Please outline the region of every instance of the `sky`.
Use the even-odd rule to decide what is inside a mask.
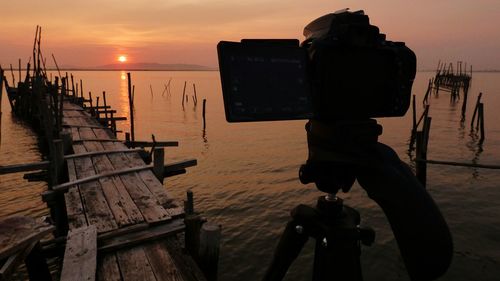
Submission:
[[[316,18],[339,9],[364,10],[373,25],[377,25],[390,41],[403,41],[416,53],[420,70],[436,68],[439,60],[449,62],[464,61],[472,64],[474,69],[500,69],[500,0],[422,0],[418,1],[400,0],[361,1],[287,0],[79,0],[72,1],[52,0],[22,0],[18,1],[2,1],[0,19],[0,64],[5,66],[11,63],[15,65],[20,57],[26,63],[31,53],[36,25],[42,25],[42,50],[50,62],[52,53],[56,57],[59,65],[74,66],[96,66],[115,63],[120,55],[125,55],[128,62],[186,63],[217,67],[216,44],[222,40],[238,41],[243,38],[296,38],[302,40],[303,27]]]

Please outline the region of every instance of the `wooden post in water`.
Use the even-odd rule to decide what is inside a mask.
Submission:
[[[72,99],[74,102],[75,96],[75,87],[73,74],[71,74],[71,78],[72,90]]]
[[[149,87],[150,86],[151,97],[152,99],[154,95],[153,92],[152,86],[150,83]]]
[[[473,128],[474,123],[477,113],[479,105],[481,102],[482,92],[480,92],[477,99],[471,122],[471,128]]]
[[[216,224],[207,222],[203,224],[200,233],[199,265],[204,274],[208,281],[216,281],[217,279],[218,266],[219,254],[219,250],[221,235],[221,227]]]
[[[184,110],[185,93],[186,89],[187,81],[185,81],[183,91],[182,102],[182,106]]]
[[[480,125],[479,130],[480,128],[480,138],[479,142],[482,143],[483,143],[485,138],[484,121],[484,107],[483,103],[480,103],[479,105],[478,112]]]
[[[19,77],[18,75],[19,81],[20,82],[22,81],[21,72],[21,60],[19,57],[18,62],[18,71]]]
[[[197,95],[196,86],[194,82],[193,85],[193,89],[194,93],[193,100],[195,106],[197,106]]]
[[[416,135],[417,128],[416,113],[416,97],[414,94],[412,97],[412,127],[411,136],[410,140],[409,149],[412,150]]]
[[[153,152],[153,160],[154,162],[153,171],[155,175],[161,183],[163,183],[164,177],[164,159],[165,151],[163,147],[156,147]]]
[[[107,106],[106,93],[107,92],[103,91],[103,100],[104,106],[105,122],[105,126],[108,127],[108,111]]]
[[[203,221],[200,215],[194,212],[194,202],[193,193],[190,189],[187,192],[187,200],[184,202],[185,214],[186,215],[184,220],[185,224],[185,247],[189,254],[196,260],[198,259],[200,238],[200,231]]]
[[[131,77],[130,72],[127,73],[128,83],[128,96],[129,100],[130,120],[130,128],[131,140],[134,141],[135,141],[134,119],[133,104],[133,93],[131,83]]]
[[[206,113],[206,99],[203,99],[202,117],[203,121],[203,130],[207,129],[206,128],[206,117],[205,119]]]
[[[427,152],[428,142],[430,134],[430,130],[432,118],[430,117],[425,117],[422,131],[416,133],[416,176],[423,186],[426,187],[427,163],[426,165],[427,156]]]

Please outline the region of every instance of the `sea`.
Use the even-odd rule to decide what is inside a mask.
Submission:
[[[135,86],[134,107],[136,140],[151,140],[152,136],[161,141],[179,140],[179,146],[166,148],[166,163],[195,158],[199,165],[188,169],[187,174],[166,179],[164,185],[172,197],[184,199],[188,190],[194,191],[195,209],[209,220],[222,226],[222,238],[220,250],[219,277],[221,281],[237,280],[246,281],[261,279],[271,260],[279,238],[290,217],[290,210],[299,204],[315,204],[317,197],[322,195],[313,184],[303,185],[298,178],[298,169],[307,159],[307,146],[304,120],[245,123],[227,123],[225,117],[219,71],[131,71],[132,82]],[[438,205],[446,220],[453,236],[454,254],[450,268],[440,280],[500,280],[500,170],[436,165],[428,164],[427,189]],[[500,119],[497,111],[500,107],[500,73],[475,72],[472,76],[465,121],[461,123],[461,109],[463,98],[451,103],[449,92],[441,92],[429,98],[432,121],[427,159],[495,165],[500,165]],[[363,225],[371,226],[376,232],[375,242],[371,247],[362,246],[361,262],[365,280],[409,280],[394,237],[382,210],[356,182],[350,192],[338,194],[345,202],[360,212]],[[36,137],[29,125],[12,114],[5,94],[2,100],[0,155],[0,165],[32,162],[41,160]],[[49,214],[46,207],[39,194],[47,188],[43,182],[27,182],[21,173],[0,176],[0,217],[18,214],[40,217]],[[72,71],[75,83],[81,84],[86,97],[90,91],[95,101],[105,90],[108,104],[118,111],[117,116],[129,117],[126,71]],[[412,121],[411,110],[402,118],[381,118],[377,120],[383,127],[383,133],[379,140],[392,147],[403,161],[414,167],[413,155],[409,150]],[[315,241],[311,238],[289,270],[285,280],[311,280]],[[477,97],[481,91],[484,105],[485,141],[481,144],[470,124]],[[422,100],[433,72],[418,72],[412,90],[417,99],[417,116],[423,111]],[[119,130],[127,132],[130,125],[128,120],[118,123]],[[203,126],[202,102],[206,98],[206,120]],[[188,100],[181,106],[184,88]],[[194,102],[195,87],[198,103]]]

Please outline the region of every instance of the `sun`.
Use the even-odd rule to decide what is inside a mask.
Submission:
[[[122,63],[123,63],[127,61],[127,57],[125,55],[121,55],[118,57],[118,61]]]

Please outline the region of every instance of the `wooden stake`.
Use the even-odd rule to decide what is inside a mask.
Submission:
[[[164,152],[165,154],[164,148],[160,147],[158,147],[154,149],[153,154],[153,160],[154,162],[153,171],[155,175],[161,183],[163,183],[164,177]]]
[[[199,260],[200,268],[203,272],[208,281],[216,281],[217,279],[219,253],[221,234],[221,226],[216,224],[207,222],[203,224],[200,233],[200,237]]]
[[[153,98],[154,94],[153,93],[152,85],[150,83],[149,87],[150,86],[151,97]]]
[[[203,126],[203,130],[207,129],[206,128],[206,117],[205,119],[206,114],[205,116],[206,110],[206,99],[203,99],[202,112]]]
[[[196,86],[194,82],[193,84],[194,96],[193,100],[194,98],[194,103],[196,107],[197,104],[197,97]]]
[[[480,138],[479,142],[482,143],[484,142],[485,137],[484,120],[484,108],[483,103],[480,103],[479,105],[478,112],[480,123]]]
[[[133,90],[131,84],[131,77],[130,72],[127,73],[128,83],[128,94],[129,100],[130,120],[130,128],[131,140],[134,141],[135,141],[134,119],[133,104]]]
[[[472,128],[476,117],[479,105],[481,102],[482,92],[480,92],[477,99],[475,108],[473,114],[473,116],[471,122],[471,128]]]
[[[185,81],[183,90],[182,103],[182,107],[184,108],[185,93],[186,89],[187,81]]]

